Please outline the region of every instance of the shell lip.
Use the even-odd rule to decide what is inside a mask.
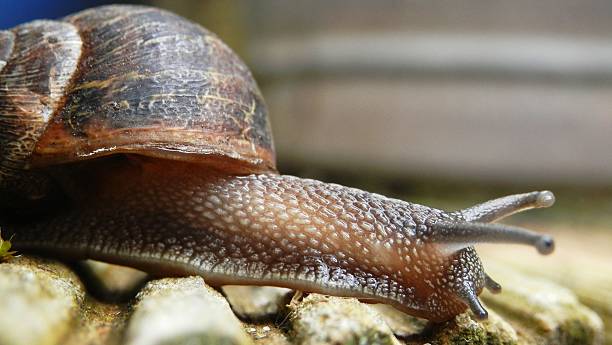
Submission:
[[[114,136],[108,133],[96,138],[85,138],[63,135],[54,135],[39,141],[32,157],[31,163],[32,167],[37,168],[98,158],[116,154],[133,154],[143,156],[218,166],[220,170],[231,173],[277,172],[274,149],[255,145],[243,140],[227,140],[227,136],[218,136],[210,133],[192,132],[179,129],[175,130],[155,131],[148,128],[132,130],[128,133],[121,131]]]

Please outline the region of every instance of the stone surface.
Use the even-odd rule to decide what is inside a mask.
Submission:
[[[149,282],[139,293],[126,331],[125,340],[125,345],[180,344],[232,344],[241,345],[251,343],[243,329],[242,325],[232,312],[230,306],[220,293],[207,286],[201,277],[190,277],[188,278],[168,278]]]
[[[484,294],[483,297],[486,302],[513,325],[521,333],[524,343],[567,344],[599,344],[603,342],[603,323],[600,317],[594,312],[580,303],[574,294],[569,290],[546,280],[521,274],[509,269],[491,264],[488,271],[495,276],[500,276],[511,283],[503,287],[503,293],[498,295]]]
[[[329,297],[317,294],[310,294],[300,303],[290,305],[293,341],[298,344],[306,345],[327,344],[400,344],[389,327],[375,310],[370,308],[354,299],[348,298]]]
[[[99,296],[95,296],[107,300],[122,300],[131,297],[137,293],[138,289],[142,287],[148,277],[146,273],[138,270],[122,266],[114,265],[92,260],[88,260],[83,262],[81,267],[85,274],[81,274],[81,277],[88,280],[88,282],[97,287]]]
[[[463,314],[446,323],[434,324],[404,314],[389,306],[364,304],[352,299],[309,294],[302,300],[296,297],[271,313],[266,302],[249,306],[256,313],[257,305],[261,306],[264,320],[240,322],[221,293],[209,287],[198,277],[164,279],[151,281],[125,301],[101,301],[85,293],[84,284],[90,290],[96,279],[85,278],[85,284],[67,267],[52,261],[25,256],[0,264],[0,302],[3,311],[0,315],[0,345],[39,344],[48,345],[221,344],[287,345],[292,344],[397,344],[416,345],[473,344],[562,345],[569,344],[604,344],[602,321],[593,311],[581,304],[572,292],[550,281],[515,271],[489,258],[485,259],[487,271],[505,286],[500,295],[482,294],[490,315],[485,322],[476,321],[470,313]],[[121,277],[112,285],[119,294],[131,296],[125,292],[133,288],[133,274],[104,275],[108,267],[98,266],[103,269],[98,278]],[[243,300],[256,296],[282,296],[286,291],[267,288],[262,290],[247,288],[232,291]]]
[[[0,345],[30,345],[34,344],[49,345],[58,343],[71,327],[83,301],[85,292],[77,277],[63,265],[56,262],[28,257],[19,257],[0,264]]]
[[[458,316],[453,320],[445,324],[433,327],[431,339],[427,340],[433,343],[443,345],[466,344],[480,344],[484,345],[493,344],[505,345],[526,344],[532,343],[520,343],[516,332],[510,325],[494,312],[490,311],[488,320],[484,321],[476,321],[471,313],[466,313]]]
[[[517,247],[508,247],[501,252],[497,246],[484,246],[479,249],[484,262],[493,270],[497,269],[500,283],[507,289],[511,289],[514,282],[510,280],[512,276],[504,276],[510,268],[514,272],[520,272],[527,276],[539,277],[569,288],[579,301],[597,313],[604,323],[605,336],[604,343],[612,345],[612,270],[610,254],[611,233],[608,228],[594,229],[582,225],[574,227],[561,228],[555,235],[557,246],[555,253],[544,260],[532,251]]]
[[[99,302],[92,298],[88,297],[81,306],[81,312],[77,320],[73,323],[72,328],[65,338],[60,341],[57,345],[116,345],[120,344],[128,315],[128,307],[125,305],[112,304]]]
[[[233,311],[241,318],[245,320],[260,320],[273,317],[284,311],[286,306],[290,299],[294,291],[284,288],[273,287],[239,286],[229,285],[221,287],[223,292],[231,306]]]
[[[396,336],[403,338],[418,337],[421,333],[425,332],[428,323],[427,320],[422,319],[405,314],[390,306],[382,304],[374,304],[367,307],[373,308],[378,313],[391,329]]]
[[[251,338],[256,345],[289,345],[291,344],[285,331],[285,330],[277,326],[277,324],[273,322],[267,323],[245,324],[245,331]]]
[[[366,306],[374,309],[390,327],[396,336],[407,344],[422,344],[423,342],[441,345],[446,344],[520,344],[519,339],[513,327],[496,313],[490,309],[488,321],[477,321],[471,313],[465,313],[448,322],[437,324],[432,324],[424,320],[404,314],[389,306],[380,304]]]

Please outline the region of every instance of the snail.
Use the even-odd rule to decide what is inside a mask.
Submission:
[[[553,238],[529,230],[492,222],[522,210],[552,206],[555,197],[548,190],[502,197],[459,211],[448,212],[339,185],[279,174],[276,169],[274,148],[264,100],[248,68],[219,38],[202,27],[170,12],[143,6],[113,5],[86,10],[56,21],[36,20],[0,33],[0,225],[14,235],[13,246],[22,253],[37,253],[63,259],[94,259],[133,267],[159,275],[202,275],[209,284],[270,285],[389,304],[406,313],[434,321],[445,321],[469,309],[480,319],[488,317],[477,297],[485,287],[496,293],[501,287],[485,273],[473,245],[483,242],[519,243],[534,246],[542,255],[553,251]]]

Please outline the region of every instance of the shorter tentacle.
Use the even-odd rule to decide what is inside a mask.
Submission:
[[[485,274],[485,287],[492,293],[497,294],[501,292],[502,288],[502,286],[494,280],[486,273]]]
[[[537,249],[540,254],[550,254],[554,249],[554,241],[551,236],[541,234],[519,227],[502,224],[496,224],[473,222],[459,222],[455,223],[445,222],[439,222],[432,225],[433,229],[433,238],[434,242],[439,243],[454,244],[453,251],[468,247],[477,243],[508,243],[525,244],[533,246]]]
[[[535,208],[543,208],[552,206],[555,202],[555,198],[553,193],[549,191],[536,191],[529,193],[511,195],[488,201],[460,211],[460,213],[466,221],[492,222],[522,211]]]
[[[488,313],[479,300],[476,291],[471,288],[462,289],[458,296],[462,300],[467,304],[472,312],[476,317],[476,318],[480,320],[484,320],[488,318]]]

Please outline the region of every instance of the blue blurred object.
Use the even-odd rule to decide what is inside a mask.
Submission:
[[[0,29],[6,29],[22,23],[36,19],[56,19],[84,9],[100,5],[112,3],[123,3],[126,1],[98,0],[88,0],[84,1],[74,0],[22,0],[18,1],[10,0],[0,0]],[[142,3],[142,1],[131,1],[129,2]]]

